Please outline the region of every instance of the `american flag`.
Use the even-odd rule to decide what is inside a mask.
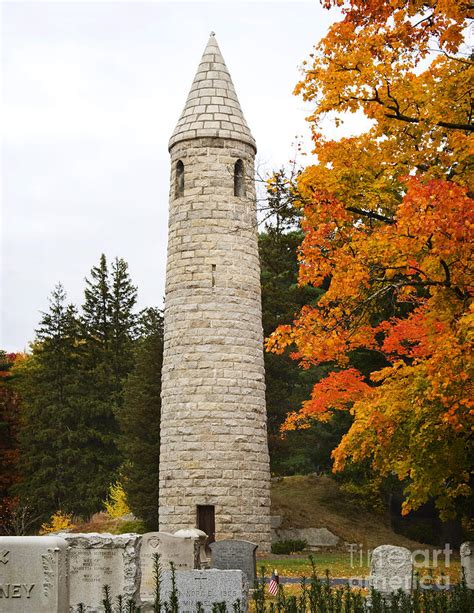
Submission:
[[[269,593],[274,596],[278,593],[279,578],[277,570],[275,569],[272,574],[269,584],[268,589]]]

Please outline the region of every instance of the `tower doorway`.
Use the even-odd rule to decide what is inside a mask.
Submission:
[[[208,536],[206,543],[206,551],[209,545],[215,541],[215,507],[212,505],[197,505],[197,528],[205,532]]]

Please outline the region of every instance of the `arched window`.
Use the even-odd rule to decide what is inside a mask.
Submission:
[[[184,195],[184,166],[183,161],[179,160],[176,165],[175,189],[175,197],[180,197]]]
[[[244,165],[242,160],[238,159],[235,163],[234,170],[234,196],[242,197],[245,196],[244,171]]]

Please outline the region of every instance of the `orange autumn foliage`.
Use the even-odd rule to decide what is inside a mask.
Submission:
[[[267,349],[279,353],[292,346],[295,358],[305,367],[330,362],[337,369],[314,387],[311,399],[289,416],[283,428],[305,427],[311,419],[329,420],[332,410],[351,410],[355,422],[333,453],[335,471],[342,469],[347,461],[369,460],[378,475],[394,473],[406,484],[404,514],[434,496],[443,518],[453,513],[457,500],[471,495],[472,445],[474,409],[472,389],[473,259],[474,220],[472,174],[473,61],[464,49],[463,36],[470,17],[468,3],[451,0],[369,0],[325,0],[326,7],[343,6],[344,16],[319,44],[295,91],[316,105],[309,119],[318,163],[304,170],[297,182],[305,237],[300,250],[300,283],[329,287],[317,304],[304,307],[291,326],[280,326],[267,341]],[[361,136],[331,140],[323,135],[322,121],[328,112],[344,122],[346,112],[363,112],[372,124]],[[360,348],[381,354],[389,366],[374,372],[368,381],[350,365],[350,353]]]

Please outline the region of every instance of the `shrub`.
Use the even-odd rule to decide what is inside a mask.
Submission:
[[[40,535],[44,535],[57,532],[71,530],[74,526],[72,519],[72,515],[63,513],[61,511],[57,511],[57,512],[53,514],[48,522],[42,524],[39,533]]]
[[[131,513],[131,512],[126,499],[126,495],[122,485],[119,481],[110,486],[108,497],[104,504],[107,514],[112,518],[119,518]]]
[[[271,545],[271,552],[274,554],[289,554],[303,551],[307,546],[307,541],[303,539],[295,539],[293,540],[285,540],[276,542]]]

